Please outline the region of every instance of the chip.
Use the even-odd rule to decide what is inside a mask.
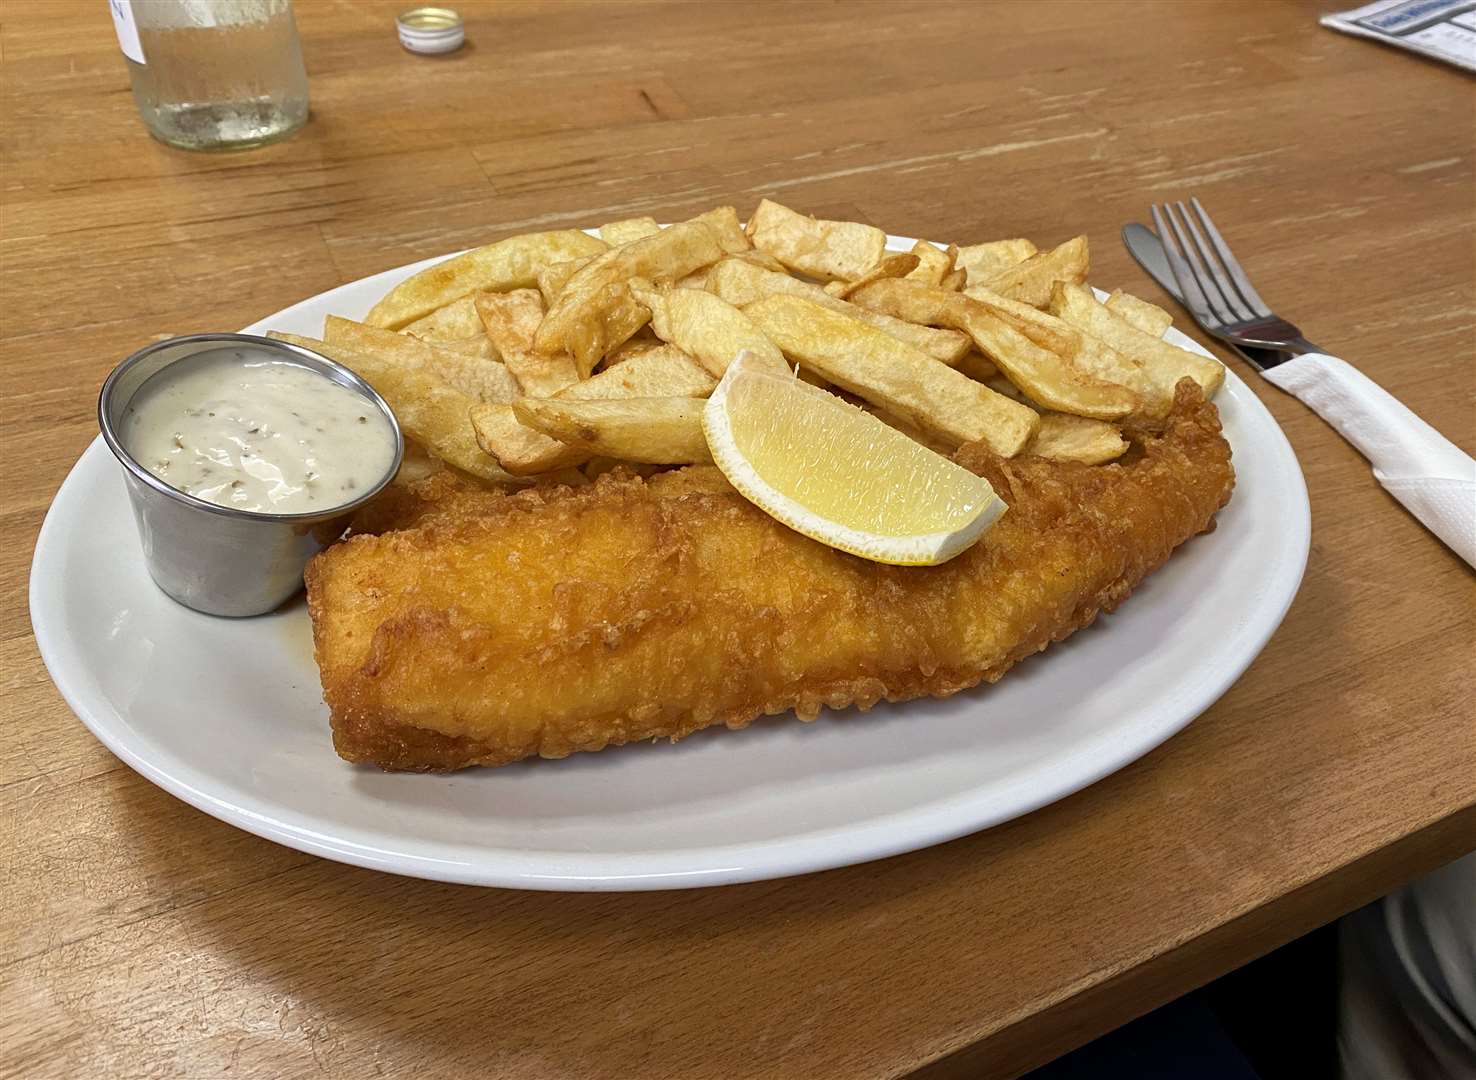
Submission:
[[[954,268],[953,254],[947,253],[926,241],[919,240],[910,251],[919,258],[919,264],[905,276],[909,279],[930,285],[938,285],[946,275],[952,272]],[[958,250],[952,247],[951,251]]]
[[[681,352],[659,344],[586,380],[572,380],[552,396],[560,400],[581,401],[680,396],[704,397],[717,383],[701,366]],[[523,423],[516,412],[504,405],[474,408],[471,419],[479,444],[510,472],[519,475],[529,475],[583,463],[589,453]]]
[[[658,337],[690,354],[714,377],[721,378],[731,361],[742,351],[747,350],[780,374],[788,372],[782,352],[737,308],[711,293],[688,289],[661,290],[646,282],[631,282],[632,295],[650,310],[653,328]]]
[[[606,370],[635,358],[648,355],[667,355],[697,363],[691,356],[682,350],[655,337],[645,338],[638,335],[611,352],[604,362],[602,370]]]
[[[516,381],[503,363],[441,347],[404,334],[373,327],[336,316],[328,316],[325,322],[325,340],[331,345],[349,347],[361,353],[382,357],[386,362],[408,368],[423,369],[450,388],[479,401],[509,401],[519,393]]]
[[[539,292],[531,288],[503,293],[479,293],[475,299],[475,307],[486,334],[501,354],[508,369],[516,379],[523,393],[534,396],[551,396],[579,379],[572,358],[564,354],[546,355],[532,351],[532,339],[544,316],[544,308]]]
[[[1098,301],[1089,287],[1062,282],[1054,288],[1050,303],[1052,312],[1087,335],[1098,339],[1124,356],[1130,357],[1139,363],[1148,382],[1156,391],[1152,402],[1144,404],[1149,415],[1161,416],[1166,414],[1173,401],[1174,388],[1181,379],[1187,377],[1198,383],[1207,396],[1213,396],[1224,380],[1224,367],[1217,360],[1177,347],[1139,329]]]
[[[916,254],[888,254],[874,267],[860,277],[852,281],[827,283],[825,290],[839,299],[846,299],[857,290],[874,281],[892,278],[905,277],[917,268],[921,260]]]
[[[782,264],[764,252],[751,248],[747,250],[729,255],[726,259],[738,259],[774,272],[787,275],[787,271]],[[717,264],[712,264],[680,279],[675,283],[677,287],[707,289],[711,273]]]
[[[587,453],[652,464],[683,464],[706,463],[712,460],[701,425],[703,401],[692,397],[584,401],[522,398],[512,406],[517,418],[529,427]]]
[[[588,453],[523,424],[510,404],[477,404],[470,411],[470,423],[479,447],[494,458],[509,474],[527,476],[562,468],[578,466],[588,460]]]
[[[525,351],[531,348],[534,335],[544,316],[544,305],[538,291],[534,289],[519,289],[503,293],[483,292],[473,297],[473,309],[482,329],[501,353]]]
[[[1052,314],[1000,296],[982,288],[970,288],[967,295],[980,301],[992,312],[1039,345],[1070,361],[1076,368],[1101,381],[1126,387],[1139,396],[1141,419],[1160,417],[1171,402],[1147,375],[1141,362],[1114,349],[1099,339],[1084,333]]]
[[[883,332],[810,301],[793,296],[775,295],[749,305],[743,310],[790,359],[812,369],[837,386],[851,392],[954,446],[982,439],[995,451],[1007,457],[1019,452],[1036,429],[1038,418],[1031,409],[1012,401]]]
[[[882,230],[861,223],[819,219],[799,213],[768,199],[762,199],[749,220],[746,233],[754,246],[770,254],[788,268],[824,280],[853,280],[862,276],[880,261],[885,251],[886,235]]]
[[[1099,465],[1116,459],[1126,451],[1129,445],[1115,425],[1098,420],[1066,414],[1047,412],[1042,415],[1040,427],[1022,453],[1059,460],[1073,461],[1088,465]]]
[[[692,358],[669,346],[659,345],[612,368],[608,368],[589,379],[576,382],[553,396],[561,400],[595,400],[652,397],[705,397],[715,388],[717,380]]]
[[[1161,338],[1165,332],[1172,324],[1172,316],[1163,308],[1120,290],[1114,290],[1106,302],[1106,307],[1141,331],[1155,337]]]
[[[403,332],[445,348],[493,359],[501,359],[485,332],[475,309],[474,299],[476,294],[471,294],[444,306],[404,327]]]
[[[970,287],[965,294],[984,305],[991,313],[1012,326],[1038,345],[1069,359],[1081,349],[1082,339],[1081,333],[1057,317],[1039,309],[981,287]]]
[[[784,274],[767,271],[746,261],[726,259],[712,268],[707,289],[736,307],[742,307],[770,295],[793,295],[808,300],[876,328],[944,363],[955,364],[971,347],[967,336],[961,333],[919,325],[874,312],[831,296],[819,286]]]
[[[1015,238],[957,247],[954,266],[966,270],[969,286],[986,284],[1037,253],[1036,247],[1030,240]]]
[[[586,377],[606,353],[628,338],[640,325],[631,326],[632,308],[625,282],[637,275],[657,282],[670,282],[718,260],[725,251],[715,231],[704,223],[686,222],[604,253],[576,272],[563,287],[535,335],[534,350],[547,354],[566,352],[572,356],[581,375]]]
[[[732,255],[746,255],[752,253],[753,246],[743,228],[735,208],[729,205],[715,208],[698,215],[690,220],[695,223],[706,225],[716,236],[725,253]]]
[[[1049,303],[1053,286],[1058,281],[1079,284],[1086,280],[1089,264],[1089,251],[1086,236],[1079,236],[1065,242],[1051,251],[1037,254],[1016,265],[985,283],[988,289],[994,293],[1037,307],[1044,307]]]
[[[602,291],[599,306],[603,313],[604,323],[605,345],[600,358],[632,338],[648,324],[651,316],[648,308],[633,297],[627,281],[609,283]],[[588,376],[590,370],[581,369],[581,375]]]
[[[612,247],[617,247],[660,231],[660,225],[652,218],[648,216],[621,220],[600,225],[599,230],[601,238]]]
[[[549,264],[539,268],[536,277],[536,285],[546,308],[552,305],[571,277],[579,270],[590,262],[590,257]]]
[[[959,328],[970,335],[978,349],[1039,405],[1052,410],[1101,419],[1119,419],[1133,413],[1140,405],[1139,397],[1128,388],[1100,380],[1079,368],[1072,360],[1041,347],[972,296],[903,280],[875,282],[854,297],[859,302],[911,320]]]
[[[369,325],[397,330],[464,296],[482,289],[501,291],[535,286],[538,267],[552,263],[587,257],[606,250],[607,244],[577,229],[519,235],[465,253],[429,267],[398,284],[373,307],[364,321]]]

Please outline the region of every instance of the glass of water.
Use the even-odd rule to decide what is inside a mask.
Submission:
[[[133,93],[142,118],[152,134],[164,143],[190,150],[244,149],[284,138],[302,126],[308,117],[308,83],[290,0],[109,0],[120,42],[129,67]]]

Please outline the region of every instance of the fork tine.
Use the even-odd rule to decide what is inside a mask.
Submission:
[[[1197,198],[1191,196],[1191,203],[1205,231],[1244,301],[1255,317],[1267,317],[1271,315],[1271,310],[1254,289],[1238,261],[1234,256],[1207,212]]]
[[[1195,246],[1214,281],[1216,288],[1223,299],[1226,308],[1237,322],[1252,319],[1253,314],[1237,294],[1231,281],[1221,266],[1218,258],[1205,241],[1196,221],[1182,201],[1176,204],[1179,216],[1187,227]]]
[[[1215,320],[1222,326],[1239,320],[1226,303],[1199,252],[1189,239],[1182,223],[1182,204],[1166,204],[1165,214],[1196,279],[1205,296],[1207,305]],[[1180,209],[1180,213],[1175,213],[1176,206]]]
[[[1152,220],[1174,277],[1179,285],[1186,305],[1197,320],[1203,324],[1217,321],[1210,311],[1207,300],[1175,237],[1158,205],[1154,204],[1149,208]]]

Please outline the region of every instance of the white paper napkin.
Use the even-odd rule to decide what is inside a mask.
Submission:
[[[1376,479],[1421,522],[1469,564],[1476,567],[1476,462],[1381,387],[1344,361],[1325,354],[1311,352],[1265,370],[1265,378],[1312,408],[1370,461]]]

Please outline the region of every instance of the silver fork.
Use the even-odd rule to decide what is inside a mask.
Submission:
[[[1371,462],[1375,478],[1415,516],[1468,563],[1476,567],[1476,462],[1381,387],[1345,362],[1327,354],[1304,337],[1296,325],[1274,313],[1257,292],[1197,197],[1184,202],[1150,208],[1157,234],[1185,307],[1205,331],[1247,352],[1241,352],[1267,380],[1301,400],[1339,432]]]
[[[1323,352],[1304,337],[1297,326],[1273,313],[1251,284],[1214,223],[1197,198],[1191,197],[1192,217],[1182,201],[1162,209],[1156,204],[1151,207],[1152,218],[1172,271],[1183,293],[1183,301],[1202,329],[1234,345],[1275,350],[1287,355],[1256,365],[1263,370],[1298,354]]]

